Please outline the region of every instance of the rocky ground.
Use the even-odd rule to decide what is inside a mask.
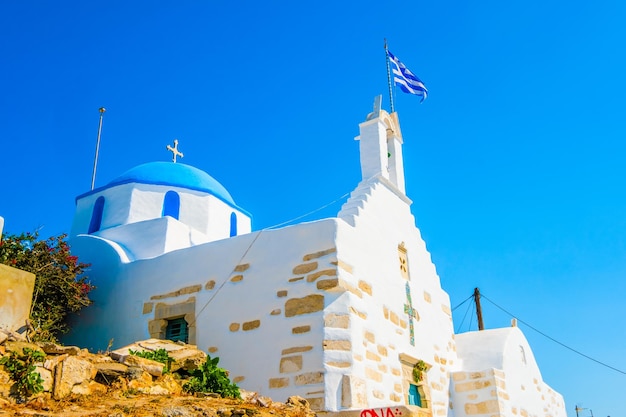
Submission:
[[[316,415],[309,408],[305,400],[301,403],[298,399],[292,399],[286,403],[280,403],[270,402],[262,406],[253,398],[245,400],[237,400],[207,397],[203,398],[183,395],[165,395],[131,394],[117,390],[113,390],[105,394],[95,395],[73,395],[61,400],[55,400],[45,395],[38,396],[23,404],[4,402],[0,409],[0,416],[57,416],[80,417],[86,416],[101,417],[159,416],[172,417],[176,416],[185,417],[199,416],[222,417],[312,417]]]
[[[283,404],[251,392],[241,391],[241,399],[227,399],[211,393],[190,395],[183,392],[182,388],[190,373],[206,360],[206,354],[190,345],[152,339],[135,343],[119,350],[97,354],[93,354],[77,347],[52,344],[35,344],[9,338],[0,341],[0,358],[6,358],[13,352],[23,353],[25,349],[36,350],[44,358],[33,365],[43,381],[43,392],[23,398],[16,395],[16,385],[5,366],[0,366],[0,416],[65,416],[72,417],[95,416],[101,417],[159,416],[264,417],[315,417],[307,401],[299,397],[291,397]],[[165,349],[173,360],[168,371],[162,363],[129,354],[130,350],[154,351]]]

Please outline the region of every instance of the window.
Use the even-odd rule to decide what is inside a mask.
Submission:
[[[420,387],[417,387],[419,386],[413,384],[409,384],[408,399],[408,404],[411,405],[416,405],[420,407],[422,407],[422,396],[420,392]]]
[[[410,280],[409,276],[408,257],[404,242],[403,242],[398,245],[399,264],[401,275],[404,279]]]
[[[188,344],[188,325],[184,318],[180,318],[172,319],[167,321],[165,340],[177,341],[181,341]]]
[[[519,349],[520,347],[521,360],[524,365],[526,365],[527,364],[525,352],[524,348],[520,344]]]
[[[230,237],[232,237],[237,235],[237,217],[235,213],[233,212],[232,211],[230,218]]]
[[[179,194],[173,191],[168,191],[165,195],[163,204],[162,215],[163,217],[168,216],[178,220],[179,218],[180,202],[180,198]]]
[[[94,206],[92,215],[88,230],[88,234],[91,234],[100,230],[102,221],[104,204],[105,203],[105,199],[102,195],[96,199]]]

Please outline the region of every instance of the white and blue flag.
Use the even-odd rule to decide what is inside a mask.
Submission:
[[[394,75],[394,83],[400,86],[401,90],[407,93],[417,95],[422,97],[420,102],[423,102],[427,97],[428,90],[420,79],[415,75],[396,57],[389,51],[387,50],[388,55],[393,67],[392,71]]]

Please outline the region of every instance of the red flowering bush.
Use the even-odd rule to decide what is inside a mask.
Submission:
[[[76,256],[71,255],[69,246],[66,241],[66,233],[46,240],[39,240],[38,232],[15,235],[4,235],[0,241],[0,263],[33,273],[36,277],[30,316],[32,328],[29,333],[31,340],[46,341],[56,341],[57,337],[69,330],[67,319],[69,315],[90,304],[89,293],[94,288],[83,273],[88,264],[80,263]]]

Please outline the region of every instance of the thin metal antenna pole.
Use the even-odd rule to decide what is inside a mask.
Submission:
[[[95,153],[93,171],[92,173],[91,190],[94,190],[96,173],[98,158],[99,150],[101,135],[103,116],[106,110],[103,106],[99,110],[100,113],[98,130],[96,148]]]
[[[388,85],[390,101],[390,105],[391,113],[395,112],[394,111],[394,101],[392,92],[391,75],[390,68],[388,51],[386,37],[384,40],[384,44],[386,59],[387,75],[388,81]]]

